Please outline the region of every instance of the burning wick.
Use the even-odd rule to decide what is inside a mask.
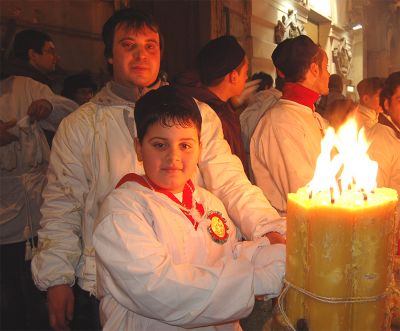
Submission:
[[[331,200],[331,204],[334,204],[335,201],[334,196],[333,192],[334,193],[333,187],[330,187],[330,194]]]
[[[363,196],[363,200],[366,201],[368,200],[368,197],[366,193],[364,192],[362,192]]]
[[[312,199],[313,193],[313,191],[310,191],[309,195],[309,199]]]

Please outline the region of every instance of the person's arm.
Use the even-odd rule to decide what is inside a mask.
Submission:
[[[185,263],[175,263],[169,252],[168,247],[159,241],[153,229],[149,224],[151,220],[145,220],[146,210],[135,201],[127,201],[120,192],[114,191],[103,204],[93,238],[96,254],[99,285],[106,289],[120,305],[131,311],[165,323],[186,328],[190,328],[222,323],[242,318],[250,312],[254,302],[254,295],[279,291],[284,270],[284,247],[280,245],[263,245],[262,250],[271,250],[263,258],[256,274],[252,258],[255,249],[251,249],[250,257],[239,254],[236,259],[228,254],[212,265]]]
[[[73,285],[75,281],[75,269],[81,255],[81,223],[85,197],[88,191],[88,181],[84,169],[82,153],[85,144],[89,144],[89,138],[85,135],[89,130],[89,124],[78,120],[76,116],[72,118],[68,118],[63,121],[57,132],[53,142],[48,171],[48,182],[43,193],[44,201],[41,210],[42,215],[41,228],[38,233],[39,237],[38,251],[32,261],[32,273],[36,286],[41,290],[48,290],[49,308],[50,319],[57,317],[52,325],[56,328],[65,324],[65,318],[71,315],[68,309],[73,299],[72,291],[67,288]]]
[[[228,144],[223,136],[220,120],[213,110],[207,105],[203,103],[198,103],[202,116],[202,126],[201,135],[202,151],[199,166],[206,188],[216,195],[224,204],[230,217],[246,239],[251,239],[263,236],[267,233],[272,232],[285,233],[285,222],[271,205],[257,186],[251,184],[246,176],[241,162],[238,157],[232,154]]]
[[[51,131],[56,131],[62,119],[78,108],[78,105],[74,101],[54,93],[52,91],[48,86],[34,80],[30,80],[29,83],[31,85],[29,89],[32,100],[42,100],[33,107],[31,105],[30,114],[29,115],[33,118],[39,120],[42,128]],[[47,112],[46,116],[40,116],[43,112]],[[39,117],[34,115],[39,114]]]

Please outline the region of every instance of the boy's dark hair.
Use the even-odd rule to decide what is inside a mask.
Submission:
[[[135,119],[137,130],[138,139],[141,144],[148,129],[152,124],[159,123],[165,127],[170,127],[174,125],[179,125],[183,127],[189,127],[194,124],[198,131],[198,135],[200,136],[202,119],[198,107],[193,98],[179,91],[175,88],[171,86],[164,86],[160,88],[149,92],[139,99],[135,107]]]
[[[126,8],[118,11],[113,14],[106,22],[103,27],[102,34],[103,41],[105,46],[104,53],[105,57],[108,58],[112,57],[112,53],[115,30],[117,26],[122,26],[133,29],[138,30],[142,29],[146,27],[159,34],[160,40],[160,50],[163,51],[163,39],[161,34],[160,29],[153,16],[142,11],[137,9],[130,8]]]
[[[267,89],[271,88],[273,84],[273,80],[272,76],[264,72],[259,72],[252,75],[251,80],[256,80],[261,79],[261,83],[260,81],[257,91],[258,92]]]
[[[360,81],[357,85],[357,91],[359,95],[360,99],[365,95],[366,95],[370,96],[374,94],[380,89],[383,87],[383,79],[382,79],[378,77],[369,77],[371,78],[366,78]]]
[[[390,74],[385,81],[380,95],[380,104],[383,109],[385,109],[384,107],[384,103],[386,99],[390,100],[393,95],[398,87],[400,87],[400,71],[398,71]]]
[[[27,61],[29,60],[29,56],[28,51],[32,48],[37,54],[42,54],[43,49],[45,42],[50,42],[52,40],[49,35],[41,31],[31,29],[27,29],[17,33],[14,39],[13,49],[15,57],[22,60]]]
[[[73,99],[74,95],[76,92],[78,88],[91,88],[94,93],[97,89],[97,85],[89,72],[82,72],[77,74],[76,74],[66,77],[63,84],[63,88],[61,92],[61,95],[71,99]]]
[[[322,70],[322,63],[324,56],[324,51],[308,37],[304,35],[301,35],[295,38],[285,40],[277,46],[272,54],[272,59],[275,66],[284,76],[286,82],[295,82],[293,83],[304,81],[306,73],[312,63],[317,63]]]

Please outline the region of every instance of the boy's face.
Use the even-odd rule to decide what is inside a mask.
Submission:
[[[329,91],[328,84],[329,86],[329,80],[330,74],[328,70],[328,58],[325,52],[324,53],[323,59],[321,65],[319,69],[319,74],[315,84],[315,91],[321,95],[327,95]]]
[[[145,135],[141,144],[135,139],[135,147],[139,161],[143,161],[144,169],[147,177],[157,185],[174,193],[182,192],[186,181],[191,178],[196,169],[200,153],[200,146],[197,128],[193,125],[189,127],[183,127],[179,125],[174,125],[171,127],[164,127],[158,122],[149,127]]]
[[[124,26],[117,26],[114,34],[113,49],[113,53],[112,57],[108,59],[108,62],[113,65],[113,75],[116,82],[124,86],[129,87],[137,86],[138,87],[147,87],[156,81],[159,72],[161,55],[159,34],[147,27],[139,30],[128,28]]]

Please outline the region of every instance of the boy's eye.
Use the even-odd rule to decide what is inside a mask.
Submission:
[[[136,47],[136,44],[128,42],[124,42],[123,44],[122,42],[122,47],[128,49],[132,49]]]
[[[191,145],[186,143],[182,143],[181,146],[182,149],[186,150],[191,148]]]
[[[153,146],[154,147],[157,149],[161,149],[165,148],[166,145],[164,143],[158,142],[159,143],[154,143]]]

